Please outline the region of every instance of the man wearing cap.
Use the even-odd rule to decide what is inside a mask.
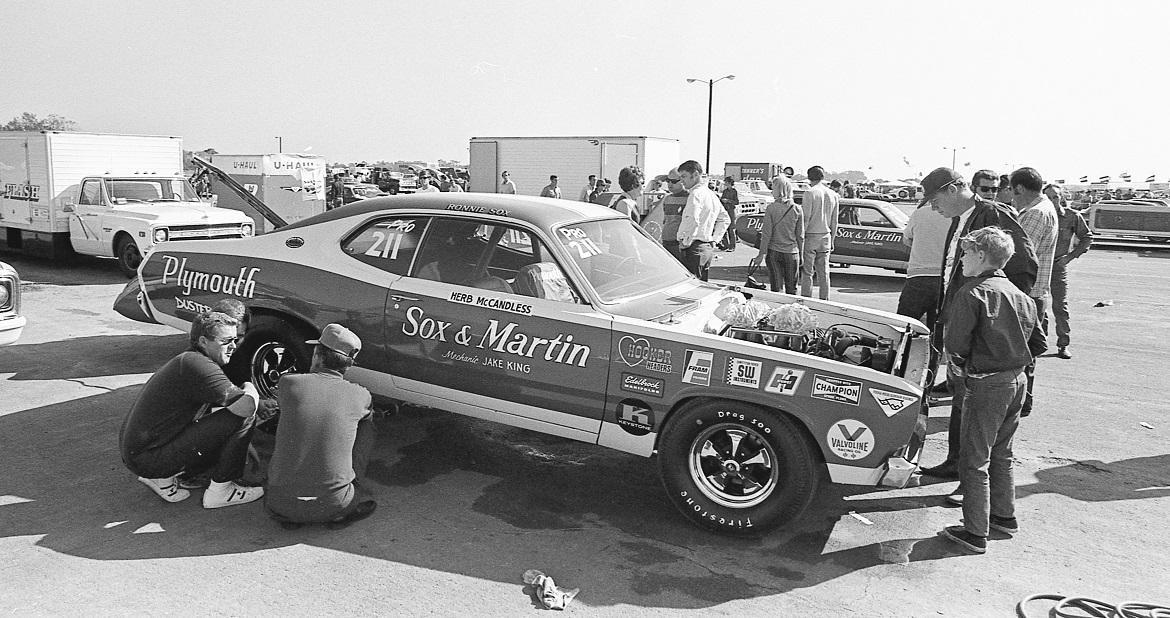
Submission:
[[[734,186],[734,178],[728,175],[724,180],[724,188],[720,196],[720,200],[729,217],[730,222],[721,244],[724,251],[733,252],[737,245],[737,239],[735,233],[736,210],[739,204],[739,197],[738,192]]]
[[[562,196],[562,192],[558,185],[558,177],[555,175],[550,175],[550,183],[543,188],[540,195],[542,197],[555,198],[560,199]]]
[[[703,170],[701,164],[693,160],[688,160],[678,167],[680,177],[689,194],[677,235],[684,266],[703,281],[707,281],[709,266],[713,258],[715,241],[722,236],[729,226],[730,219],[715,194],[703,181]]]
[[[315,346],[309,374],[285,374],[279,381],[278,393],[281,416],[277,431],[275,448],[269,467],[266,506],[271,516],[288,529],[295,529],[306,523],[325,523],[331,529],[342,528],[371,514],[377,506],[361,483],[374,441],[370,392],[363,387],[346,381],[342,378],[360,351],[361,341],[352,331],[338,324],[328,324],[318,339],[305,342]]]
[[[811,297],[814,270],[816,274],[819,290],[819,298],[823,300],[829,299],[830,287],[830,278],[828,264],[838,226],[839,196],[823,184],[824,172],[820,166],[813,166],[807,172],[810,188],[804,192],[801,206],[804,212],[804,242],[800,280],[802,296]]]
[[[1008,233],[1012,238],[1015,249],[1013,254],[1002,270],[1010,282],[1026,294],[1030,292],[1036,280],[1038,264],[1034,248],[1010,206],[984,198],[990,191],[976,195],[959,174],[949,168],[941,167],[932,171],[922,182],[924,193],[920,206],[929,202],[934,210],[952,220],[945,242],[946,249],[943,261],[943,288],[939,303],[936,326],[932,337],[937,351],[942,349],[942,338],[950,307],[957,292],[971,277],[964,276],[960,262],[963,253],[959,240],[975,230],[990,226],[998,227]],[[962,380],[948,368],[948,383],[953,396],[948,441],[948,458],[938,466],[922,469],[923,473],[940,478],[953,480],[958,479],[959,431],[961,424],[961,403],[965,393]],[[972,185],[990,185],[995,173],[981,169],[975,174]]]

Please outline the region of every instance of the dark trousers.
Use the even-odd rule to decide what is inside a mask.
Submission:
[[[941,276],[915,276],[907,278],[900,295],[896,312],[901,315],[920,320],[929,328],[933,330],[937,319],[937,307],[942,284]]]
[[[153,449],[140,453],[125,464],[133,472],[145,478],[167,478],[183,472],[190,477],[207,471],[213,482],[225,482],[239,479],[244,471],[255,422],[255,415],[245,419],[235,415],[224,407],[189,424],[171,441]]]
[[[769,272],[771,291],[780,292],[782,283],[784,292],[791,295],[798,295],[799,254],[793,253],[785,253],[777,251],[769,250],[766,255],[765,261]]]
[[[683,258],[683,264],[691,273],[696,275],[701,281],[708,281],[709,268],[713,255],[713,242],[694,241],[691,245],[681,250]]]
[[[1025,367],[1025,371],[1027,378],[1026,394],[1021,412],[1021,416],[1028,416],[1031,412],[1033,405],[1033,394],[1035,363],[1034,357],[1031,363]],[[1039,298],[1032,297],[1037,309],[1037,316],[1043,332],[1047,337],[1048,328],[1047,311],[1048,299],[1047,295]]]
[[[730,249],[735,249],[737,245],[737,238],[735,232],[735,221],[736,223],[735,207],[733,206],[729,208],[725,207],[725,210],[728,214],[730,218],[730,222],[722,241],[723,247]]]
[[[679,247],[679,243],[677,240],[673,241],[666,241],[664,240],[662,244],[667,251],[681,263],[683,263],[684,259]]]

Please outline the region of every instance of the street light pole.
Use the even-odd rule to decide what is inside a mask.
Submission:
[[[954,170],[957,162],[957,150],[965,150],[965,147],[951,148],[953,147],[944,147],[944,150],[952,150],[952,170]]]
[[[686,79],[688,83],[700,82],[708,84],[709,89],[708,121],[706,150],[705,171],[709,174],[711,173],[710,166],[711,137],[712,131],[713,107],[713,88],[714,84],[725,79],[733,80],[735,75],[728,75],[720,78],[707,80],[691,78]]]
[[[275,136],[278,141],[278,153],[282,153],[282,137],[280,136]]]

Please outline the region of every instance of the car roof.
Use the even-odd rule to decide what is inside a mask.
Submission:
[[[281,228],[282,231],[358,215],[398,210],[433,210],[437,214],[444,212],[459,212],[503,216],[529,222],[543,229],[549,229],[566,222],[580,221],[584,219],[629,218],[624,214],[603,206],[570,200],[514,195],[466,192],[441,192],[418,194],[402,194],[363,200],[310,217]]]

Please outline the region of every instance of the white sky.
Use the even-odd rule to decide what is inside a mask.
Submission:
[[[306,2],[7,0],[0,2],[0,124],[23,112],[64,115],[86,131],[180,135],[188,149],[214,148],[223,154],[275,152],[281,135],[285,152],[309,151],[334,161],[466,159],[470,136],[643,135],[681,139],[683,157],[704,161],[708,87],[685,78],[737,77],[715,85],[712,164],[719,171],[724,161],[773,161],[803,169],[818,163],[831,171],[861,169],[871,177],[908,177],[951,162],[954,146],[960,172],[1033,165],[1049,180],[1130,173],[1136,181],[1169,179],[1170,2],[886,1],[769,1],[693,2],[491,0],[434,2]]]

